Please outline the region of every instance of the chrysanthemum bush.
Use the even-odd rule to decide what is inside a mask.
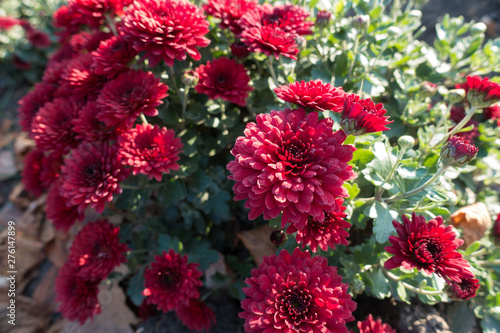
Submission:
[[[356,319],[356,300],[361,295],[407,303],[446,303],[452,328],[460,333],[475,323],[460,321],[475,316],[485,330],[500,330],[499,242],[500,130],[500,78],[490,74],[500,71],[500,40],[484,41],[485,26],[445,16],[432,46],[418,40],[422,2],[397,2],[386,8],[383,1],[345,1],[275,4],[241,0],[211,0],[200,5],[184,0],[137,0],[133,1],[71,0],[53,14],[59,46],[49,59],[43,78],[19,103],[20,125],[36,143],[36,149],[26,157],[22,183],[34,197],[48,191],[46,214],[60,233],[76,233],[69,257],[55,284],[61,313],[69,319],[83,323],[99,314],[98,285],[107,279],[120,280],[133,305],[149,304],[164,312],[174,311],[190,330],[209,330],[220,320],[205,302],[215,290],[224,289],[241,301],[240,321],[247,332],[393,332],[398,323],[388,324],[371,315]],[[276,253],[257,259],[261,264],[252,268],[247,250],[237,240],[236,232],[265,224],[272,226]],[[464,243],[463,231],[448,222],[452,212],[476,202],[486,203],[490,222],[470,243]],[[202,273],[217,261],[230,267],[214,281]],[[105,218],[121,214],[121,225],[112,225]],[[87,221],[91,209],[102,215],[98,221]],[[128,267],[111,273],[119,265]]]

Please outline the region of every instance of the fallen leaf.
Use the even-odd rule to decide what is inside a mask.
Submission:
[[[14,142],[14,150],[17,156],[21,157],[23,156],[31,150],[35,148],[36,144],[35,144],[34,140],[30,139],[29,137],[29,133],[25,132],[24,132],[19,133],[19,134]]]
[[[14,176],[18,173],[18,168],[17,168],[13,152],[9,150],[1,150],[0,153],[0,180],[10,178]]]
[[[262,262],[264,256],[269,256],[275,254],[277,247],[271,242],[270,237],[271,233],[275,230],[267,225],[263,225],[255,229],[238,232],[236,232],[237,237],[242,241],[244,245],[253,257],[255,262],[258,267]]]
[[[94,317],[93,321],[88,321],[83,325],[79,327],[78,323],[70,322],[66,323],[60,333],[94,333],[98,332],[115,333],[132,333],[134,332],[130,325],[137,323],[137,319],[132,311],[127,307],[125,294],[116,281],[114,281],[111,287],[105,284],[101,284],[98,298],[102,309],[102,313]]]
[[[487,230],[491,228],[492,223],[491,218],[486,205],[481,202],[479,202],[472,205],[463,207],[454,212],[450,217],[450,223],[455,226],[463,230],[464,248],[468,247],[472,243],[482,238]]]
[[[215,276],[218,273],[225,276],[231,275],[234,273],[230,269],[226,262],[224,256],[220,252],[216,251],[219,255],[219,260],[212,264],[206,269],[204,273],[205,279],[204,286],[209,289],[217,287],[220,283],[216,281]]]
[[[55,282],[58,272],[58,268],[52,265],[45,273],[44,277],[35,288],[32,297],[37,306],[46,310],[50,312],[57,312],[57,303],[55,299],[56,294],[55,291]]]

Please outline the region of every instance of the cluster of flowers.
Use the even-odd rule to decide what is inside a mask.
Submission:
[[[146,296],[146,303],[156,305],[158,309],[164,312],[174,310],[177,315],[186,326],[192,330],[200,331],[204,329],[208,331],[212,325],[216,323],[214,312],[200,299],[200,294],[198,288],[202,286],[202,282],[200,279],[202,272],[197,269],[198,263],[188,263],[188,255],[182,256],[170,249],[168,253],[164,251],[161,255],[155,256],[155,260],[145,272],[145,279],[143,295]]]
[[[453,105],[450,112],[450,119],[457,124],[461,122],[466,116],[466,108],[473,106],[482,109],[482,112],[474,115],[463,127],[474,126],[471,130],[458,133],[456,135],[471,143],[480,135],[478,127],[482,121],[491,119],[495,121],[500,128],[500,105],[494,104],[500,100],[500,88],[497,83],[492,82],[487,78],[482,78],[478,76],[468,76],[465,83],[455,85],[457,89],[463,89],[464,94],[464,98],[458,98],[457,104]]]
[[[106,16],[123,14],[121,2],[112,3],[118,7],[102,8],[96,5],[101,2],[78,1],[74,0],[59,9],[54,16],[55,25],[63,29],[59,32],[61,47],[51,57],[41,82],[20,101],[19,114],[21,127],[34,139],[37,148],[26,157],[22,180],[26,189],[36,196],[48,190],[46,213],[58,230],[67,231],[75,221],[83,219],[85,209],[89,206],[102,213],[106,204],[122,191],[119,184],[131,174],[143,174],[160,181],[164,173],[179,169],[177,162],[183,145],[172,130],[147,123],[145,116],[155,117],[158,113],[157,108],[167,96],[168,86],[161,82],[153,73],[129,68],[139,51],[133,47],[133,42],[126,39],[126,24],[121,24],[118,36],[98,29]],[[84,23],[92,32],[78,30]],[[139,117],[144,120],[144,124],[134,124]]]
[[[235,159],[226,166],[231,173],[229,179],[234,180],[235,200],[246,200],[245,207],[249,209],[249,218],[254,219],[261,215],[268,221],[281,215],[281,228],[288,226],[287,233],[296,233],[296,240],[304,247],[308,244],[314,253],[318,247],[326,251],[330,246],[333,250],[336,244],[347,244],[348,233],[345,229],[351,226],[345,219],[343,201],[348,195],[342,183],[357,177],[349,164],[355,147],[343,144],[348,134],[356,135],[386,130],[385,125],[390,124],[381,103],[376,105],[369,99],[362,100],[358,95],[347,95],[343,90],[317,80],[309,82],[296,82],[286,86],[280,86],[275,89],[276,94],[285,101],[297,105],[297,109],[286,109],[256,116],[256,123],[248,123],[243,136],[238,138],[231,152]],[[356,306],[346,294],[347,284],[342,284],[335,268],[327,266],[326,258],[319,256],[311,258],[310,253],[297,249],[291,254],[284,250],[279,255],[266,258],[259,268],[252,271],[252,277],[245,281],[250,287],[242,289],[248,297],[241,303],[244,310],[240,315],[245,321],[246,332],[262,332],[272,329],[278,333],[295,330],[308,331],[321,330],[347,332],[345,322],[355,319],[350,315]],[[331,111],[340,113],[342,129],[334,131],[332,118],[319,119],[319,111]]]
[[[399,267],[410,270],[416,268],[430,274],[436,273],[446,281],[450,288],[450,293],[452,297],[460,299],[468,299],[475,296],[480,284],[471,271],[470,265],[456,249],[463,244],[463,240],[457,238],[451,226],[445,226],[441,215],[427,222],[423,216],[419,216],[413,213],[411,220],[406,215],[402,216],[403,224],[392,221],[398,236],[390,236],[389,240],[392,245],[385,248],[386,252],[395,255],[384,263],[384,267],[389,270]]]
[[[55,286],[57,295],[56,300],[60,302],[59,311],[67,318],[73,321],[77,321],[82,324],[88,319],[101,312],[100,304],[98,299],[99,285],[113,270],[117,266],[126,261],[125,253],[129,250],[126,244],[119,243],[119,227],[115,228],[106,220],[100,220],[86,224],[76,236],[70,250],[69,258],[59,271]]]
[[[351,226],[345,219],[343,201],[348,195],[342,183],[357,177],[349,164],[355,147],[343,144],[348,134],[357,135],[386,130],[389,123],[382,105],[373,103],[370,99],[362,99],[354,94],[348,95],[341,89],[318,80],[309,82],[296,82],[286,86],[280,86],[275,89],[276,94],[285,101],[298,106],[297,108],[257,115],[255,123],[248,123],[243,137],[238,138],[231,152],[236,158],[228,164],[227,168],[232,173],[228,178],[237,182],[234,186],[235,200],[246,200],[245,207],[249,209],[249,218],[253,220],[262,214],[265,220],[276,218],[281,214],[282,229],[288,224],[287,233],[296,233],[296,240],[304,246],[308,244],[315,253],[318,246],[326,251],[329,245],[333,250],[336,244],[347,244],[347,230]],[[319,119],[318,111],[329,111],[340,112],[342,129],[337,131],[332,130],[333,122],[331,118]]]

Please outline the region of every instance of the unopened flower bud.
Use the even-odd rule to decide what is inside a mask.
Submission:
[[[469,163],[473,159],[474,159],[479,149],[461,137],[457,136],[453,136],[447,140],[441,150],[441,158],[444,166],[463,166]]]
[[[437,85],[433,83],[426,81],[424,81],[421,86],[420,89],[420,93],[425,97],[432,97],[437,91]]]
[[[351,289],[355,294],[359,294],[363,293],[365,289],[365,285],[363,281],[359,276],[358,278],[354,278],[351,285]]]
[[[403,135],[405,136],[401,136],[398,140],[398,143],[402,149],[410,149],[414,146],[415,142],[415,139],[412,137],[407,135]]]
[[[358,15],[353,18],[353,22],[352,23],[354,28],[360,31],[364,31],[365,30],[369,27],[370,23],[370,17],[367,15]]]
[[[463,101],[466,95],[465,90],[463,89],[453,89],[449,91],[448,96],[448,100],[451,104],[455,104],[459,103]]]
[[[319,10],[316,17],[316,26],[323,28],[327,27],[330,23],[331,19],[331,12],[324,10]]]
[[[191,70],[184,73],[181,79],[182,83],[189,87],[195,87],[198,83],[199,80],[198,76],[195,71]]]
[[[286,239],[286,236],[282,230],[273,230],[270,235],[270,239],[272,243],[278,246],[282,244]]]

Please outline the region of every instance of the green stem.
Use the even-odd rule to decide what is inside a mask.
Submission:
[[[421,155],[420,159],[423,160],[431,149],[437,146],[438,145],[431,145],[432,140],[437,132],[438,132],[440,128],[443,124],[447,117],[450,113],[453,104],[449,104],[447,107],[446,112],[442,114],[440,119],[437,124],[434,131],[432,132],[428,141],[428,145],[424,150]]]
[[[140,117],[141,121],[145,124],[148,124],[148,122],[146,118],[142,112],[140,115]]]
[[[348,80],[350,80],[353,70],[355,62],[356,62],[358,49],[359,45],[359,34],[356,34],[356,35],[353,46],[353,51],[352,49],[353,55],[353,59],[351,63],[350,64],[348,74]]]
[[[401,281],[401,278],[395,275],[384,269],[382,271],[386,277],[387,277],[402,284],[405,288],[409,290],[419,294],[432,296],[437,295],[441,295],[444,293],[441,291],[434,291],[424,290],[411,285],[405,282]]]
[[[412,190],[402,194],[392,196],[388,198],[382,198],[382,201],[387,202],[395,201],[404,198],[408,197],[422,191],[423,190],[431,184],[435,182],[444,172],[446,170],[447,166],[441,166],[440,168],[430,179],[420,186]]]
[[[179,92],[175,78],[175,75],[173,66],[167,66],[169,71],[169,75],[172,81],[172,84],[176,92],[179,93]]]
[[[380,59],[381,55],[384,53],[388,46],[389,40],[391,38],[386,38],[383,43],[381,47],[380,51],[374,60],[369,66],[368,71],[367,69],[366,73],[370,73]]]
[[[477,109],[477,107],[471,106],[466,115],[448,134],[444,139],[443,142],[444,143],[448,137],[452,137],[452,136],[460,131],[467,123],[472,117]]]
[[[189,87],[187,86],[185,86],[182,99],[182,120],[183,124],[185,124],[186,112],[187,108],[187,104],[189,92]]]
[[[274,82],[277,87],[279,84],[276,76],[274,71],[273,64],[273,58],[274,57],[270,56],[268,58],[268,65],[269,71]]]
[[[390,180],[391,180],[395,170],[396,170],[397,167],[406,150],[406,148],[401,148],[401,149],[398,154],[397,159],[395,163],[392,167],[389,173],[384,182],[386,183]],[[381,198],[383,193],[386,190],[382,187],[379,187],[375,196],[375,201],[380,201]]]
[[[111,17],[109,13],[106,13],[105,16],[106,21],[114,36],[118,36],[118,34],[114,20]]]
[[[491,261],[485,260],[476,260],[476,263],[478,263],[483,266],[495,266],[500,265],[500,259],[495,259],[497,260],[489,260]]]

